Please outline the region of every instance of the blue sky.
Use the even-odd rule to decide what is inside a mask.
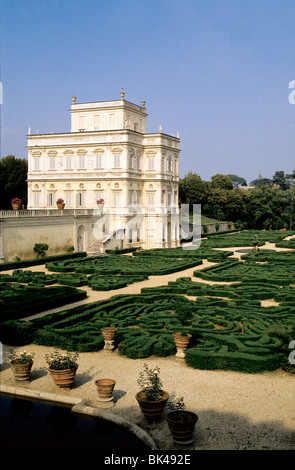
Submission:
[[[72,94],[76,94],[78,102],[113,100],[120,99],[120,90],[124,88],[126,100],[139,104],[145,98],[147,111],[147,132],[157,132],[160,124],[166,134],[180,134],[180,177],[191,170],[207,181],[216,173],[233,174],[244,177],[249,182],[261,175],[270,179],[278,169],[290,174],[295,167],[295,106],[289,102],[289,83],[295,79],[295,0],[85,0],[81,1],[57,0],[1,0],[1,79],[3,87],[3,103],[1,107],[1,156],[12,154],[19,158],[26,158],[26,137],[29,125],[34,133],[66,132],[70,130],[70,107]]]

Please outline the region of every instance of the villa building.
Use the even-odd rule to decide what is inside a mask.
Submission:
[[[123,89],[119,100],[87,103],[78,103],[73,95],[70,111],[71,119],[71,132],[27,135],[28,164],[28,211],[57,211],[56,200],[62,199],[65,205],[63,211],[64,216],[81,213],[90,217],[91,229],[75,220],[75,229],[74,244],[76,249],[102,251],[110,240],[121,240],[117,247],[136,246],[143,248],[179,246],[179,223],[178,196],[179,174],[178,168],[179,148],[179,136],[173,136],[163,133],[161,127],[157,133],[146,133],[146,109],[144,100],[138,105],[125,101]],[[103,205],[96,203],[103,199]]]

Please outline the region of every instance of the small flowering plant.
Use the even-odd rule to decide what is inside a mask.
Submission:
[[[68,351],[66,353],[62,353],[56,349],[52,352],[53,353],[47,354],[45,356],[46,361],[49,366],[50,369],[55,370],[61,370],[70,369],[76,366],[76,362],[79,355],[79,353],[78,352],[74,352]]]
[[[58,204],[63,204],[64,202],[65,201],[61,198],[58,198],[56,202]]]
[[[184,401],[184,397],[182,397],[176,398],[175,396],[171,396],[168,402],[167,403],[167,407],[169,411],[177,411],[178,413],[178,415],[181,421],[184,421],[186,418],[187,417],[186,408]]]
[[[9,356],[10,362],[13,364],[29,364],[33,362],[34,353],[29,353],[25,351],[25,350],[18,353],[14,350],[11,350]]]
[[[21,199],[17,198],[13,198],[12,200],[11,198],[11,203],[14,204],[21,204],[22,200],[21,202]]]
[[[143,371],[139,373],[138,384],[145,395],[147,399],[151,401],[155,401],[159,399],[161,395],[162,389],[162,383],[159,376],[160,371],[161,370],[157,367],[153,369],[149,369],[147,364],[145,362],[144,366]]]
[[[103,204],[105,202],[104,199],[100,198],[101,199],[97,200],[97,204]]]

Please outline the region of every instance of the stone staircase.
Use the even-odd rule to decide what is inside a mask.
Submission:
[[[117,229],[111,235],[107,235],[103,238],[101,239],[95,239],[86,250],[88,256],[96,256],[105,254],[105,250],[108,248],[114,248],[124,239],[124,235],[125,231],[124,229]],[[115,245],[112,247],[110,246],[113,244]]]

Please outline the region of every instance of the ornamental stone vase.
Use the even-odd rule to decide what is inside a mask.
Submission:
[[[113,344],[115,336],[117,329],[116,327],[103,327],[102,329],[101,327],[102,334],[104,338],[105,344],[104,349],[109,350],[113,350],[114,348],[114,344]]]
[[[185,358],[185,352],[189,344],[190,340],[192,336],[191,334],[186,334],[184,335],[180,332],[173,334],[174,340],[177,350],[176,357]]]

